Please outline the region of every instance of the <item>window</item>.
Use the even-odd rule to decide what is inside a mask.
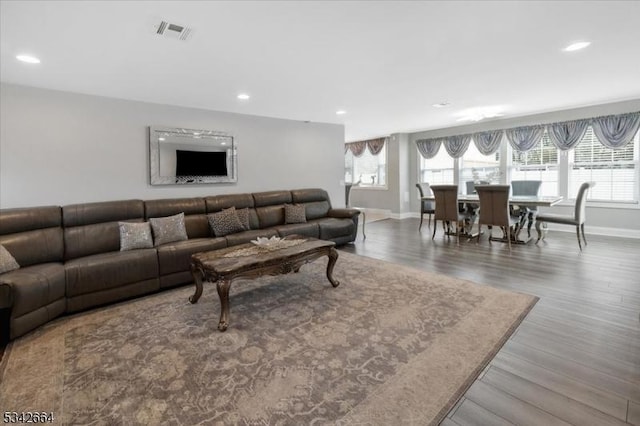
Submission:
[[[592,128],[589,126],[583,138],[569,153],[569,198],[575,199],[578,189],[583,182],[590,181],[597,183],[589,192],[589,200],[600,201],[608,201],[629,202],[638,201],[639,145],[640,132],[636,134],[633,140],[621,149],[613,150],[602,145],[595,135]]]
[[[463,183],[471,181],[472,182],[478,181],[497,182],[500,174],[499,150],[495,153],[486,156],[479,152],[475,143],[471,143],[466,151],[460,160],[460,185],[463,190],[467,190],[467,186]]]
[[[432,184],[454,184],[454,160],[442,146],[436,156],[430,159],[426,159],[420,154],[418,154],[420,158],[420,172],[421,182]]]
[[[348,149],[345,155],[345,182],[356,182],[360,181],[360,186],[386,186],[386,165],[387,145],[386,142],[384,148],[376,155],[372,155],[369,151],[369,149],[365,149],[363,154],[359,157],[355,157]]]
[[[549,138],[545,130],[542,140],[534,148],[527,152],[520,152],[512,149],[512,156],[511,181],[516,180],[538,180],[542,181],[540,194],[544,196],[556,196],[559,194],[558,175],[559,155],[558,150]]]

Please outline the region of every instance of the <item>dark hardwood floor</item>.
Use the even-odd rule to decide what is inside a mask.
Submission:
[[[586,226],[588,245],[581,253],[574,233],[549,232],[545,243],[513,246],[510,254],[506,244],[488,241],[485,234],[479,244],[462,240],[458,246],[454,237],[446,238],[439,228],[435,240],[431,240],[432,229],[425,223],[418,233],[418,219],[396,220],[389,219],[366,224],[367,239],[363,241],[360,232],[355,243],[340,250],[449,275],[500,288],[537,295],[540,300],[521,325],[442,423],[447,426],[480,425],[640,425],[640,240],[590,235]]]

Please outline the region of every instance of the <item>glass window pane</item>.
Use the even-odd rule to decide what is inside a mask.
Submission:
[[[386,176],[387,172],[386,163],[387,147],[385,143],[384,148],[380,151],[378,155],[372,155],[367,148],[360,157],[355,157],[349,150],[345,155],[345,182],[351,183],[360,182],[361,186],[386,186]]]
[[[420,162],[420,177],[422,183],[437,184],[454,184],[454,160],[446,151],[442,146],[436,156],[431,159],[426,159],[419,154]]]
[[[536,147],[527,152],[520,152],[512,149],[511,157],[512,161],[511,172],[511,180],[539,180],[543,182],[540,189],[540,195],[545,196],[556,196],[559,194],[558,175],[558,167],[559,155],[558,150],[550,140],[546,132]]]
[[[465,182],[469,181],[478,182],[491,182],[495,183],[499,182],[500,173],[499,162],[499,151],[493,154],[486,156],[479,152],[475,143],[471,143],[463,156],[460,160],[460,175],[461,189],[466,193],[466,186]]]

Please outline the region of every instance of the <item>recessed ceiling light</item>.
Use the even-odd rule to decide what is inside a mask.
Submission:
[[[159,137],[158,140],[161,141],[165,141],[165,138],[163,137]]]
[[[17,55],[16,58],[17,59],[23,62],[34,64],[38,64],[41,62],[40,59],[37,58],[33,56],[22,54],[24,55]]]
[[[242,93],[237,95],[237,98],[241,100],[246,100],[250,99],[250,95],[249,95],[245,93]]]
[[[563,51],[568,52],[569,52],[575,51],[583,49],[587,47],[592,43],[590,42],[585,41],[581,42],[576,42],[569,45],[563,49]]]
[[[337,112],[336,110],[336,115],[342,115],[346,114],[346,111],[344,110],[338,110]]]
[[[442,108],[447,107],[451,105],[448,101],[443,101],[445,102],[435,103],[437,104],[432,104],[432,107],[438,108]]]

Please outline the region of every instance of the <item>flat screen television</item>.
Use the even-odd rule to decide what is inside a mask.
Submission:
[[[176,177],[193,176],[227,176],[227,153],[224,151],[200,151],[176,150]]]

